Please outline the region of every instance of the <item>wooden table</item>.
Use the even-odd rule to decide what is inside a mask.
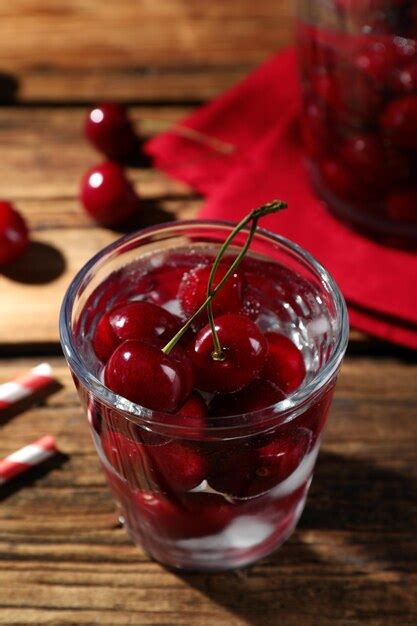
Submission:
[[[173,574],[154,562],[132,545],[117,521],[76,394],[58,345],[57,314],[64,290],[77,269],[98,249],[115,238],[117,233],[96,227],[81,210],[76,199],[78,181],[86,168],[100,159],[83,141],[80,130],[87,102],[114,97],[132,103],[134,116],[146,135],[154,134],[180,118],[196,104],[226,88],[272,51],[290,41],[292,24],[286,0],[211,0],[207,3],[178,0],[120,0],[113,4],[95,0],[15,2],[0,7],[0,92],[4,105],[0,109],[0,196],[14,200],[31,225],[33,243],[24,263],[17,264],[0,274],[0,382],[5,382],[45,359],[53,365],[62,388],[40,403],[1,424],[0,457],[47,432],[57,435],[63,456],[8,486],[0,510],[0,624],[108,624],[228,626],[331,626],[417,624],[416,576],[417,464],[416,433],[417,355],[354,334],[345,361],[310,496],[298,530],[280,551],[245,571],[215,575]],[[174,217],[193,217],[202,201],[190,189],[147,167],[129,172],[145,201],[139,226]]]

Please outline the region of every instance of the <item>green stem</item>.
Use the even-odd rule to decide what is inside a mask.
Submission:
[[[187,321],[174,337],[170,340],[162,350],[167,355],[184,335],[198,316],[209,306],[212,300],[241,262],[247,251],[254,236],[259,218],[286,208],[288,204],[279,200],[275,200],[252,211],[238,223],[222,245],[215,259],[210,275],[208,283],[207,298],[197,310]],[[242,249],[223,277],[216,286],[212,289],[213,280],[219,264],[231,242],[234,238],[251,220],[253,222],[246,242]],[[214,323],[214,318],[212,317],[214,332],[213,337],[217,335]],[[219,350],[218,355],[222,353],[219,341]]]
[[[215,324],[212,303],[212,298],[208,304],[207,308],[208,318],[212,333],[214,349],[212,355],[212,359],[221,361],[225,358]],[[252,221],[250,231],[244,246],[228,270],[230,276],[242,261],[248,250],[255,234],[259,217],[255,217]],[[226,251],[228,246],[224,247],[224,243],[214,263],[208,280],[207,297],[213,294],[213,283],[215,275],[225,251]],[[235,236],[238,234],[239,230],[235,230]]]

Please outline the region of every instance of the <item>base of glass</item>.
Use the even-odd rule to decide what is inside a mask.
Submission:
[[[187,572],[218,572],[241,568],[249,565],[267,556],[280,547],[292,534],[303,511],[306,499],[306,495],[298,504],[294,510],[280,521],[279,525],[273,526],[254,516],[243,516],[238,518],[223,531],[215,535],[184,540],[168,541],[156,536],[144,536],[132,519],[133,525],[129,523],[129,519],[125,519],[125,527],[133,542],[144,550],[153,559],[171,569]]]
[[[382,216],[376,207],[372,210],[371,202],[367,207],[361,208],[345,201],[341,199],[328,189],[318,170],[314,165],[310,163],[309,168],[312,183],[319,196],[324,200],[328,208],[333,215],[348,225],[366,236],[375,240],[385,245],[396,247],[411,249],[417,248],[417,225],[391,220]]]

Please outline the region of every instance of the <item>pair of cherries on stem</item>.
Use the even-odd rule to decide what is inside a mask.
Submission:
[[[145,323],[148,330],[137,330],[133,333],[122,323],[113,320],[110,324],[108,347],[105,354],[99,354],[100,349],[106,345],[106,316],[99,321],[98,330],[99,340],[95,350],[103,360],[111,353],[105,368],[105,383],[110,389],[134,402],[150,409],[174,413],[178,411],[190,395],[196,381],[198,389],[225,392],[234,392],[244,387],[258,375],[265,363],[267,344],[264,336],[249,318],[233,313],[226,313],[214,320],[213,305],[217,294],[235,272],[248,250],[256,231],[258,220],[263,216],[283,209],[286,205],[279,201],[274,201],[250,212],[233,230],[222,246],[213,264],[207,283],[207,294],[205,300],[169,342],[164,345],[168,333],[173,332],[176,319],[165,311],[156,307],[160,312],[153,320],[150,313]],[[245,244],[236,258],[213,288],[215,276],[224,255],[235,236],[250,222],[250,231]],[[195,341],[191,360],[178,344],[190,328],[197,317],[207,309],[209,324],[199,332]],[[112,337],[116,334],[119,344],[112,353]],[[137,302],[127,306],[144,305],[151,308],[151,303]],[[141,339],[119,342],[132,335]]]

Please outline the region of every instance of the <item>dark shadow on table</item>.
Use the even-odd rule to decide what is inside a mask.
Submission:
[[[66,261],[61,251],[49,244],[41,242],[30,242],[29,246],[22,256],[2,267],[0,272],[9,279],[26,284],[45,284],[55,280],[66,270]]]
[[[62,389],[63,385],[56,380],[52,380],[49,384],[42,388],[33,392],[27,397],[19,401],[15,402],[8,408],[0,408],[0,426],[4,424],[11,419],[34,406],[42,403],[51,395]]]
[[[139,142],[137,153],[133,158],[129,158],[124,164],[126,167],[145,169],[149,169],[153,167],[153,162],[152,158],[144,152],[143,147],[147,139],[143,139],[145,140]]]
[[[50,472],[62,467],[69,459],[69,456],[61,452],[57,452],[54,456],[24,473],[16,477],[3,485],[0,485],[0,502],[4,500],[23,488],[26,488],[35,484],[39,480],[46,476]]]
[[[11,74],[3,72],[0,72],[0,104],[11,104],[16,102],[19,88],[19,84],[17,79]]]
[[[127,234],[146,227],[173,221],[175,219],[173,215],[165,210],[160,206],[160,201],[152,199],[141,199],[141,203],[137,212],[128,220],[119,226],[112,228],[116,233]]]
[[[370,463],[324,452],[320,455],[306,508],[298,526],[299,530],[280,550],[249,568],[239,571],[215,574],[177,573],[185,582],[254,626],[272,626],[289,623],[294,624],[298,615],[301,623],[332,623],[332,617],[348,614],[358,595],[358,586],[371,586],[375,595],[385,599],[400,611],[398,594],[389,576],[384,580],[382,575],[368,582],[369,567],[382,573],[387,570],[404,570],[404,562],[412,572],[417,557],[413,535],[417,526],[417,481],[411,477],[392,471],[378,468]],[[331,540],[322,546],[302,542],[303,532],[316,531],[346,531],[346,544],[342,541],[339,552]],[[314,612],[319,610],[321,604],[333,613],[322,622]],[[392,533],[396,540],[385,541],[377,535],[382,531]],[[366,623],[365,617],[356,623]],[[350,576],[344,573],[348,568]]]

